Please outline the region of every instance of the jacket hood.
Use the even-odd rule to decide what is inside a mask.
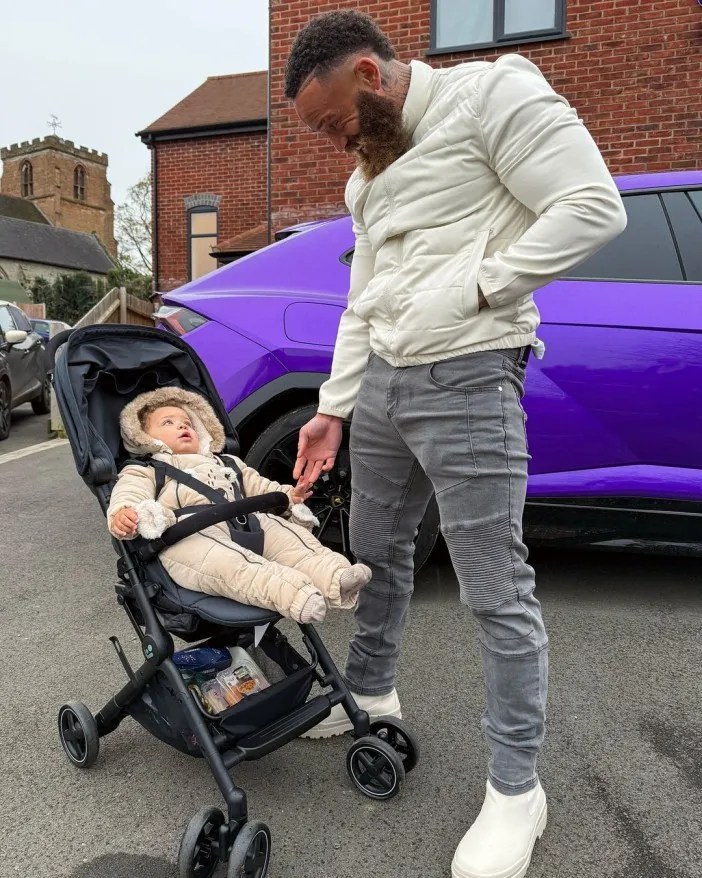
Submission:
[[[174,387],[166,387],[140,394],[123,409],[120,416],[121,435],[125,447],[130,454],[146,455],[162,452],[167,448],[163,442],[148,435],[143,429],[140,422],[140,414],[148,407],[175,406],[183,409],[191,420],[198,437],[200,454],[217,453],[223,450],[225,442],[224,430],[209,402],[199,394]]]

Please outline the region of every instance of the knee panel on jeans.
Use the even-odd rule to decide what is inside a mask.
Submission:
[[[382,566],[388,565],[392,559],[400,557],[411,557],[413,553],[413,540],[404,540],[397,532],[397,509],[390,506],[384,506],[354,491],[351,502],[350,541],[350,549],[360,561]]]
[[[480,640],[483,646],[490,651],[505,656],[517,657],[531,655],[544,649],[548,644],[539,602],[532,594],[526,594],[515,598],[490,611],[473,612],[480,625]]]

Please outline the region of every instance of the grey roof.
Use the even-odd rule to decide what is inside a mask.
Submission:
[[[45,224],[49,224],[49,220],[33,202],[26,199],[5,194],[0,194],[0,216],[30,221]]]
[[[0,216],[0,257],[31,262],[101,274],[105,274],[114,267],[114,263],[95,236],[28,221]]]

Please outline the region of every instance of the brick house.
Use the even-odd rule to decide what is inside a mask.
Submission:
[[[418,59],[439,67],[476,59],[491,60],[506,52],[520,52],[539,66],[552,85],[574,105],[598,144],[613,173],[702,168],[702,53],[702,8],[697,0],[667,0],[634,3],[624,0],[388,0],[271,0],[271,63],[272,209],[274,230],[296,219],[316,218],[343,210],[343,187],[353,165],[317,135],[303,131],[295,113],[283,96],[285,60],[297,30],[313,15],[337,9],[357,8],[372,15],[393,41],[401,61]]]
[[[192,93],[138,134],[151,151],[154,230],[153,266],[156,289],[166,291],[211,271],[220,263],[243,253],[226,249],[213,257],[212,250],[215,244],[228,242],[260,224],[266,224],[265,240],[257,239],[252,250],[267,242],[266,149],[267,127],[267,71],[234,75],[210,77]]]
[[[239,219],[252,214],[251,222],[219,233],[217,249],[222,258],[235,258],[268,241],[268,234],[296,222],[345,212],[342,193],[353,163],[320,137],[304,130],[283,94],[285,62],[295,34],[311,16],[336,9],[357,8],[372,15],[393,41],[401,60],[419,59],[440,67],[477,59],[491,60],[506,52],[520,52],[538,64],[553,86],[571,101],[598,143],[613,173],[702,168],[701,136],[702,132],[702,53],[702,8],[697,0],[662,0],[656,3],[633,3],[629,0],[449,0],[270,0],[270,205],[266,194],[265,133],[261,127],[258,160],[251,159],[249,192],[258,206],[235,209]],[[169,223],[168,230],[156,234],[164,253],[176,232],[184,242],[183,192],[211,192],[239,203],[240,171],[209,159],[219,148],[215,138],[194,141],[202,151],[197,163],[189,158],[160,169],[159,185],[170,189],[177,203],[160,203],[160,224]],[[186,277],[183,258],[169,273],[159,272],[160,289],[170,289],[163,280]],[[206,182],[195,182],[193,167],[210,166],[213,170]],[[229,77],[233,85],[229,115],[239,106],[238,77]],[[190,156],[177,144],[169,146],[175,156]]]

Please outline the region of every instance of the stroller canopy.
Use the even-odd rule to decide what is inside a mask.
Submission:
[[[167,386],[178,387],[201,394],[210,403],[225,430],[227,451],[234,454],[238,449],[237,437],[219,396],[203,363],[187,343],[174,334],[148,327],[112,325],[90,326],[67,332],[67,340],[56,357],[54,379],[57,402],[73,453],[78,472],[91,490],[113,481],[121,463],[130,456],[122,444],[119,426],[119,416],[124,406],[139,394]],[[50,357],[56,350],[50,345],[47,351]]]

